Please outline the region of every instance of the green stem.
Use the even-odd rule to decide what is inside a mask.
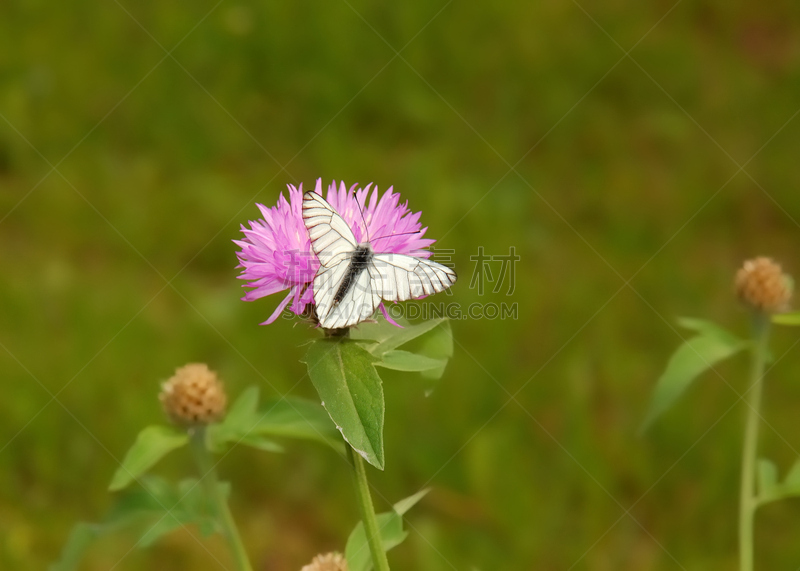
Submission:
[[[350,445],[346,444],[349,459],[353,470],[356,493],[360,512],[372,558],[375,571],[390,571],[387,557],[383,547],[371,497],[364,462],[361,456],[353,450]]]
[[[753,327],[753,350],[749,384],[745,396],[747,407],[747,413],[743,446],[740,500],[739,531],[740,553],[740,571],[754,571],[754,517],[757,505],[756,486],[756,469],[759,417],[764,371],[766,359],[770,320],[767,314],[759,313],[754,316]]]
[[[214,506],[216,519],[223,529],[223,533],[227,540],[238,571],[253,571],[243,543],[226,500],[220,489],[212,458],[205,444],[206,426],[198,426],[190,431],[191,445],[200,474],[201,480],[206,489],[208,496],[212,501]]]

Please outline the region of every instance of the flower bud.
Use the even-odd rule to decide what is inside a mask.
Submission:
[[[175,424],[187,426],[208,424],[219,420],[224,416],[227,399],[223,384],[219,380],[215,372],[211,371],[206,364],[193,363],[176,369],[176,374],[163,384],[159,398],[167,415]]]
[[[316,556],[309,565],[304,566],[300,571],[348,571],[347,563],[345,559],[341,554],[333,552]]]
[[[759,257],[744,262],[743,267],[738,270],[735,280],[736,293],[740,300],[754,309],[768,313],[775,313],[787,310],[792,293],[791,278],[782,272],[781,266],[769,258]]]

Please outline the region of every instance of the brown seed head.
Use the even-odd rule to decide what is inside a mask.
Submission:
[[[347,571],[348,567],[345,559],[341,554],[333,552],[316,556],[309,565],[304,566],[300,571]]]
[[[220,419],[224,416],[227,399],[223,384],[219,380],[215,372],[211,371],[205,364],[195,364],[186,365],[176,369],[176,374],[163,384],[159,397],[166,413],[174,423],[187,426],[211,423]]]
[[[776,313],[786,310],[792,294],[791,279],[782,272],[781,266],[769,258],[759,257],[744,262],[743,267],[738,270],[735,281],[735,287],[737,295],[743,302],[755,309],[769,313]]]

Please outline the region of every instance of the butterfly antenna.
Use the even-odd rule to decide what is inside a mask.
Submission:
[[[368,227],[364,218],[363,214],[363,210],[360,205],[357,198],[357,194],[356,196],[354,192],[354,195],[356,199],[356,205],[357,203],[359,213],[362,219],[362,221],[364,228],[367,242],[370,242],[368,230]],[[365,196],[365,202],[366,200],[366,194]]]
[[[412,232],[399,233],[395,233],[381,236],[375,239],[374,241],[376,241],[380,239],[385,238],[396,236],[410,235],[420,233],[417,231],[410,231]]]

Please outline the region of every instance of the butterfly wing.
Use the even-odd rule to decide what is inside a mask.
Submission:
[[[319,195],[313,192],[309,192],[304,195],[303,204],[303,218],[310,237],[312,248],[320,262],[320,267],[315,275],[313,287],[316,314],[321,326],[330,329],[347,327],[364,320],[372,315],[380,302],[380,296],[376,293],[368,268],[363,269],[355,275],[350,275],[352,257],[358,245],[350,228],[341,216]],[[342,298],[336,303],[336,295],[347,278],[353,280]]]
[[[323,327],[336,328],[347,327],[365,320],[373,314],[382,300],[397,302],[415,299],[443,291],[455,283],[457,276],[453,270],[441,264],[424,259],[406,255],[390,253],[373,254],[366,268],[358,274],[340,302],[329,311],[324,304],[326,320],[319,319]],[[315,292],[318,285],[315,279]]]
[[[328,267],[321,265],[314,278],[313,287],[313,291],[316,315],[322,326],[326,328],[334,328],[331,324],[333,320],[331,314],[335,307],[335,295],[344,280],[349,268],[349,258],[345,258],[339,263]]]
[[[376,282],[370,266],[356,274],[341,300],[331,307],[325,303],[317,308],[317,314],[321,325],[326,328],[342,328],[351,326],[363,321],[372,316],[381,301],[381,297],[376,286],[381,282]],[[315,278],[315,290],[317,286],[317,278]]]
[[[333,267],[339,264],[343,258],[349,257],[358,245],[352,231],[344,220],[322,196],[312,191],[304,193],[302,208],[302,214],[305,226],[308,231],[313,250],[323,267]]]
[[[425,259],[401,254],[389,253],[374,254],[370,268],[378,293],[383,300],[396,302],[409,300],[441,292],[454,284],[457,278],[456,272],[444,265]]]
[[[440,292],[453,285],[457,278],[456,273],[444,265],[421,258],[401,254],[387,253],[371,254],[366,266],[354,273],[351,267],[353,255],[359,246],[352,231],[344,220],[318,193],[308,192],[304,195],[302,209],[304,223],[309,234],[313,251],[321,263],[314,280],[314,299],[317,317],[322,327],[331,329],[348,327],[369,318],[375,311],[382,300],[398,302],[413,299]],[[336,302],[336,295],[347,280],[351,280],[340,300]]]

